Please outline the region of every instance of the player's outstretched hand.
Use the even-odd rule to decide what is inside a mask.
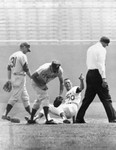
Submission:
[[[84,77],[82,73],[81,74],[79,78],[79,80],[84,80]]]

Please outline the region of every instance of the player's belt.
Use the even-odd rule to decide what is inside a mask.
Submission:
[[[25,76],[27,75],[24,73],[17,73],[19,72],[15,73],[17,72],[13,73],[14,75]]]
[[[87,71],[98,71],[98,69],[90,69]]]

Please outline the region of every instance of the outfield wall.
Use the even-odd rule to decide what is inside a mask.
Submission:
[[[55,59],[60,61],[61,62],[63,70],[64,70],[64,78],[69,77],[72,81],[74,86],[75,85],[79,85],[79,81],[78,78],[81,72],[85,77],[86,73],[86,51],[89,46],[95,42],[90,42],[92,43],[88,43],[82,44],[84,43],[72,44],[65,44],[67,43],[61,44],[36,44],[36,45],[32,43],[31,48],[32,52],[27,54],[28,58],[28,60],[31,72],[32,72],[36,69],[41,65],[47,62],[49,62]],[[7,46],[1,45],[0,48],[0,102],[6,102],[10,95],[10,93],[5,93],[2,89],[3,84],[4,84],[7,79],[7,73],[6,71],[8,59],[11,54],[19,49],[18,43],[13,45],[6,43]],[[107,78],[110,88],[110,92],[114,101],[116,101],[115,96],[116,96],[115,92],[116,86],[116,78],[115,80],[116,74],[116,69],[115,71],[116,65],[115,61],[116,59],[116,50],[115,52],[116,46],[114,42],[113,41],[108,48],[107,53],[106,68]],[[48,92],[50,96],[51,100],[50,99],[51,103],[57,94],[58,96],[59,87],[59,83],[57,78],[50,83],[48,84],[49,88]],[[32,88],[30,82],[30,80],[27,76],[27,87],[30,97],[32,103],[35,98],[35,93]],[[84,91],[83,90],[82,97],[84,93]],[[64,93],[65,95],[65,91],[64,89]]]

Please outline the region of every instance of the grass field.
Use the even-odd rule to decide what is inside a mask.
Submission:
[[[32,125],[27,125],[25,119],[24,121],[24,116],[27,115],[21,103],[17,103],[13,110],[12,111],[11,115],[14,116],[18,117],[21,119],[21,123],[19,124],[12,123],[7,121],[4,121],[0,119],[0,150],[103,150],[101,149],[108,150],[115,150],[116,148],[116,124],[114,123],[108,123],[108,121],[105,112],[101,103],[97,102],[96,102],[91,104],[91,105],[87,111],[85,118],[85,119],[87,123],[85,124],[67,124],[47,125],[43,124],[44,122],[44,118],[38,121],[38,124]],[[0,112],[1,116],[5,106],[2,102]],[[116,108],[116,102],[112,105]],[[56,116],[51,116],[54,117]],[[54,118],[57,119],[59,118]]]

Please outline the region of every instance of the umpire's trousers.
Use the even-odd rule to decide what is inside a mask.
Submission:
[[[77,122],[80,120],[81,122],[84,118],[84,116],[87,109],[95,97],[97,93],[98,95],[98,96],[104,107],[108,118],[109,122],[115,119],[116,119],[116,112],[112,105],[112,102],[111,97],[109,93],[109,89],[108,86],[104,88],[103,86],[102,88],[102,79],[100,74],[98,70],[99,69],[93,69],[95,70],[90,70],[87,72],[86,79],[86,87],[87,85],[84,98],[81,106],[79,110],[76,118]],[[98,110],[99,112],[99,109]]]

